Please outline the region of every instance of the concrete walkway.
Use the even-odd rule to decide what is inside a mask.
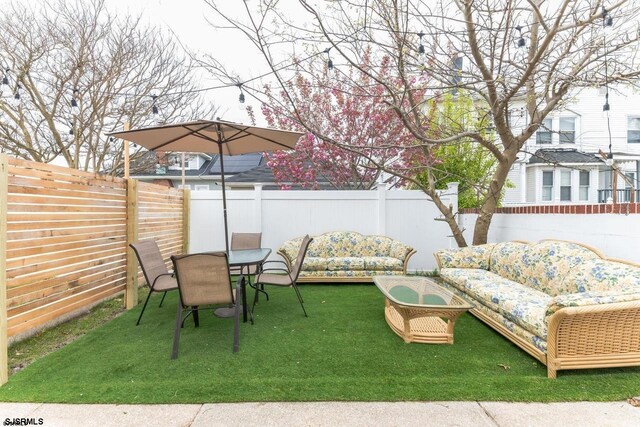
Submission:
[[[248,403],[226,404],[170,405],[87,405],[20,403],[0,403],[0,422],[10,426],[14,418],[26,418],[31,424],[22,423],[13,425],[38,425],[41,418],[43,426],[82,427],[101,426],[313,426],[502,426],[506,427],[559,425],[564,427],[607,426],[640,426],[640,409],[625,402],[601,403],[588,402],[543,404],[539,403],[467,402],[399,402],[395,403],[377,402],[322,402],[318,403]]]

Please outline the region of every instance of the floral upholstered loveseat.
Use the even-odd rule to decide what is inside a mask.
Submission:
[[[557,370],[640,365],[640,266],[618,260],[608,259],[596,250],[576,243],[553,240],[545,240],[537,243],[507,242],[435,252],[442,279],[455,291],[473,302],[476,306],[470,312],[546,365],[549,378],[555,378]]]
[[[354,232],[330,232],[314,237],[307,251],[298,282],[323,282],[346,281],[356,282],[371,281],[374,275],[405,275],[409,258],[415,253],[414,249],[396,240],[383,236],[367,236]],[[302,237],[284,243],[277,253],[282,256],[290,268],[293,264],[301,243]]]

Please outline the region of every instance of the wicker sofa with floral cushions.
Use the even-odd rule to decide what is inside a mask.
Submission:
[[[452,289],[476,305],[470,312],[546,365],[549,378],[555,378],[558,370],[609,367],[640,366],[640,266],[620,260],[608,259],[596,250],[576,243],[553,240],[545,240],[537,243],[507,242],[435,252],[441,276]]]
[[[298,281],[303,282],[360,282],[371,281],[374,275],[405,275],[409,258],[415,253],[414,249],[396,240],[383,236],[368,236],[353,232],[330,232],[315,237],[309,246]],[[290,268],[295,261],[302,238],[295,238],[284,243],[278,251]]]

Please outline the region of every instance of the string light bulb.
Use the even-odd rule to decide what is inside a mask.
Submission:
[[[328,58],[327,63],[327,68],[330,70],[334,68],[333,62],[332,61],[330,57],[330,53],[329,53],[331,48],[326,48],[324,52],[325,53],[326,53]]]
[[[21,86],[18,84],[16,88],[15,94],[14,95],[14,99],[16,100],[20,100],[20,93]]]
[[[245,102],[245,96],[242,90],[242,83],[238,83],[237,86],[238,87],[240,91],[239,98],[239,103],[244,104]]]
[[[614,26],[613,25],[613,19],[611,15],[603,5],[602,8],[602,12],[603,26],[608,27]]]
[[[150,95],[150,96],[152,99],[152,112],[155,116],[156,115],[159,113],[158,108],[156,104],[156,98],[159,96],[155,95]]]
[[[78,105],[77,101],[75,97],[76,95],[79,91],[77,88],[74,88],[73,91],[73,93],[71,101],[71,107],[73,108],[77,108],[78,106]]]
[[[522,28],[519,24],[517,27],[516,25],[516,29],[519,33],[519,38],[517,44],[518,47],[525,47],[526,43],[522,35]]]
[[[605,112],[610,111],[610,105],[608,101],[609,96],[608,91],[605,94],[605,103],[603,106],[603,111]]]
[[[10,69],[8,68],[6,68],[3,76],[2,83],[4,85],[9,85],[8,72],[9,74]]]
[[[425,48],[423,44],[422,43],[422,39],[425,35],[422,31],[417,34],[419,38],[419,42],[418,53],[420,54],[424,54],[425,52]]]

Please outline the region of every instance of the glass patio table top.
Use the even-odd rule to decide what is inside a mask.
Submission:
[[[426,308],[428,307],[441,308],[449,306],[470,309],[472,305],[438,284],[434,280],[425,277],[403,276],[376,276],[373,280],[376,285],[386,298],[395,303],[402,306]]]
[[[231,267],[244,266],[254,265],[263,263],[271,253],[271,249],[267,248],[260,248],[256,249],[248,249],[230,250],[228,254],[228,262]]]

